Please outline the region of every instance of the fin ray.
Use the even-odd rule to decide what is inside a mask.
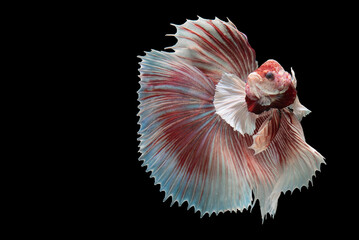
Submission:
[[[267,213],[273,217],[276,211],[278,199],[281,192],[292,191],[297,188],[300,189],[304,186],[307,186],[316,172],[320,170],[320,165],[325,162],[324,157],[304,141],[304,135],[299,122],[293,113],[283,108],[281,116],[280,127],[276,136],[266,150],[256,155],[258,161],[263,164],[267,164],[276,177],[273,182],[268,182],[268,184],[258,184],[254,189],[254,195],[260,202],[262,217],[266,217]]]
[[[174,35],[178,41],[175,45],[171,47],[175,52],[174,54],[184,59],[203,72],[216,83],[220,80],[224,72],[237,75],[240,78],[245,81],[248,74],[257,68],[257,63],[255,60],[255,52],[251,47],[248,42],[246,35],[238,31],[236,27],[230,22],[225,22],[217,18],[210,20],[200,18],[197,20],[187,20],[183,25],[175,25],[177,31]]]
[[[194,207],[195,211],[200,211],[201,215],[230,211],[242,210],[251,204],[252,197],[245,166],[245,155],[240,155],[243,140],[239,132],[233,131],[232,127],[216,114],[213,104],[213,98],[215,90],[214,83],[196,68],[191,66],[177,56],[167,52],[152,51],[142,58],[140,71],[141,87],[138,92],[140,104],[140,146],[141,158],[154,179],[156,184],[160,184],[161,191],[165,191],[165,199],[172,196],[172,204],[176,201],[180,205],[187,201],[189,208]]]

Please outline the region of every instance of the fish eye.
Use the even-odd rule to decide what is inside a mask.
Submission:
[[[274,74],[271,72],[267,72],[265,76],[268,80],[274,80]]]

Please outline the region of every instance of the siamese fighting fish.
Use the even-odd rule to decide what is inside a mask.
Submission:
[[[289,73],[275,60],[268,60],[258,67],[255,52],[251,47],[245,34],[239,31],[230,20],[224,21],[217,18],[210,20],[199,18],[195,20],[187,20],[183,25],[174,25],[177,31],[170,35],[177,39],[176,44],[161,51],[151,50],[140,57],[140,88],[138,92],[139,108],[139,143],[140,160],[165,194],[165,200],[171,197],[172,204],[176,202],[181,206],[186,201],[189,209],[193,207],[195,213],[199,211],[201,217],[228,211],[235,212],[252,208],[258,199],[262,220],[275,216],[279,194],[309,185],[316,171],[320,171],[320,164],[325,163],[323,156],[312,147],[306,143],[302,127],[300,122],[310,111],[300,103],[296,88],[297,82],[293,69]]]

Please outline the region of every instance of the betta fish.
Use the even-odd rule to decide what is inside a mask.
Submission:
[[[310,111],[300,103],[296,89],[297,83],[293,68],[289,74],[276,60],[268,60],[258,67],[255,51],[251,47],[245,34],[239,31],[231,21],[223,21],[217,18],[210,20],[199,18],[195,20],[187,20],[183,25],[174,25],[177,33],[168,35],[177,38],[176,44],[162,51],[151,50],[140,57],[139,121],[139,148],[141,161],[165,195],[164,201],[170,197],[173,203],[177,202],[180,206],[186,201],[189,209],[193,207],[195,212],[199,211],[201,217],[227,211],[234,212],[252,208],[258,199],[262,218],[274,217],[280,194],[307,186],[324,160],[323,156],[306,143],[302,127],[300,122]]]

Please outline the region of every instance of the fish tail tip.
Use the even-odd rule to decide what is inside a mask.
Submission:
[[[214,21],[216,21],[223,22],[220,18],[216,17],[215,16]]]
[[[204,212],[199,210],[200,214],[200,216],[201,220],[204,216],[208,214],[209,217],[210,215],[208,211],[204,211]]]
[[[180,27],[180,25],[172,23],[169,24],[172,26],[173,26],[177,28],[179,25]]]
[[[171,50],[175,51],[176,47],[174,44],[173,46],[165,47],[164,50]],[[172,53],[170,51],[167,53]]]

